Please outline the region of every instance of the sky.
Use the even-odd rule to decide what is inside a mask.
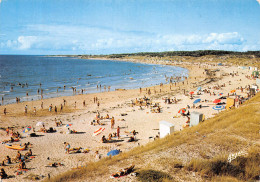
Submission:
[[[260,50],[260,0],[0,0],[0,54],[50,55],[87,54],[102,54],[148,52],[175,51],[210,50],[251,51]]]

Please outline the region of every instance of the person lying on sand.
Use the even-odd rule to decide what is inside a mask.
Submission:
[[[108,139],[109,141],[112,140],[112,134],[111,132],[108,136]]]
[[[53,167],[64,166],[64,164],[55,162],[51,163],[49,163],[48,166],[45,167]]]
[[[29,151],[24,155],[27,157],[32,156],[32,150],[30,148]]]
[[[58,121],[60,122],[54,122],[56,123],[56,127],[62,126],[62,121]]]
[[[122,169],[121,169],[117,172],[111,175],[111,178],[116,178],[122,176],[128,175],[128,174],[132,173],[135,165],[130,165],[132,166]]]
[[[128,141],[128,142],[132,142],[135,141],[135,137],[133,136],[131,136],[129,140]]]
[[[72,131],[71,129],[71,133],[77,133],[77,131],[73,129]]]
[[[3,139],[2,144],[8,143],[12,143],[16,141],[19,141],[19,138],[15,138],[15,140],[12,136],[10,139],[11,140],[4,140]]]
[[[105,119],[109,119],[109,115],[107,114],[105,118]]]
[[[0,175],[0,179],[6,179],[8,176],[3,168],[1,168]]]
[[[47,133],[47,129],[43,128],[42,128],[37,132],[42,132]]]
[[[139,133],[134,130],[129,132],[127,131],[124,132],[130,134],[131,134],[135,135]]]

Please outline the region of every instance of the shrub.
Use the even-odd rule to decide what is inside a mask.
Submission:
[[[142,170],[138,172],[138,176],[137,177],[139,181],[144,182],[160,182],[172,180],[172,177],[166,173],[164,172],[153,170]]]

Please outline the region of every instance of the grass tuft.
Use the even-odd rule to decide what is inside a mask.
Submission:
[[[142,171],[138,171],[138,175],[137,177],[139,181],[144,182],[161,182],[172,181],[173,178],[171,176],[164,172],[153,170],[140,170]]]

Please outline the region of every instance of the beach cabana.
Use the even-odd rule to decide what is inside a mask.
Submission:
[[[166,121],[160,121],[160,138],[162,138],[174,132],[174,126],[173,124]]]
[[[256,94],[256,89],[254,88],[250,88],[250,95],[252,96]]]
[[[227,102],[226,107],[227,110],[234,106],[235,106],[235,99],[233,98],[227,98]]]
[[[198,112],[191,112],[190,119],[190,127],[198,125],[200,121],[201,122],[203,119],[203,114]]]
[[[253,71],[252,74],[253,77],[258,78],[259,76],[259,71]]]
[[[260,86],[260,78],[257,78],[256,80],[256,84]]]

